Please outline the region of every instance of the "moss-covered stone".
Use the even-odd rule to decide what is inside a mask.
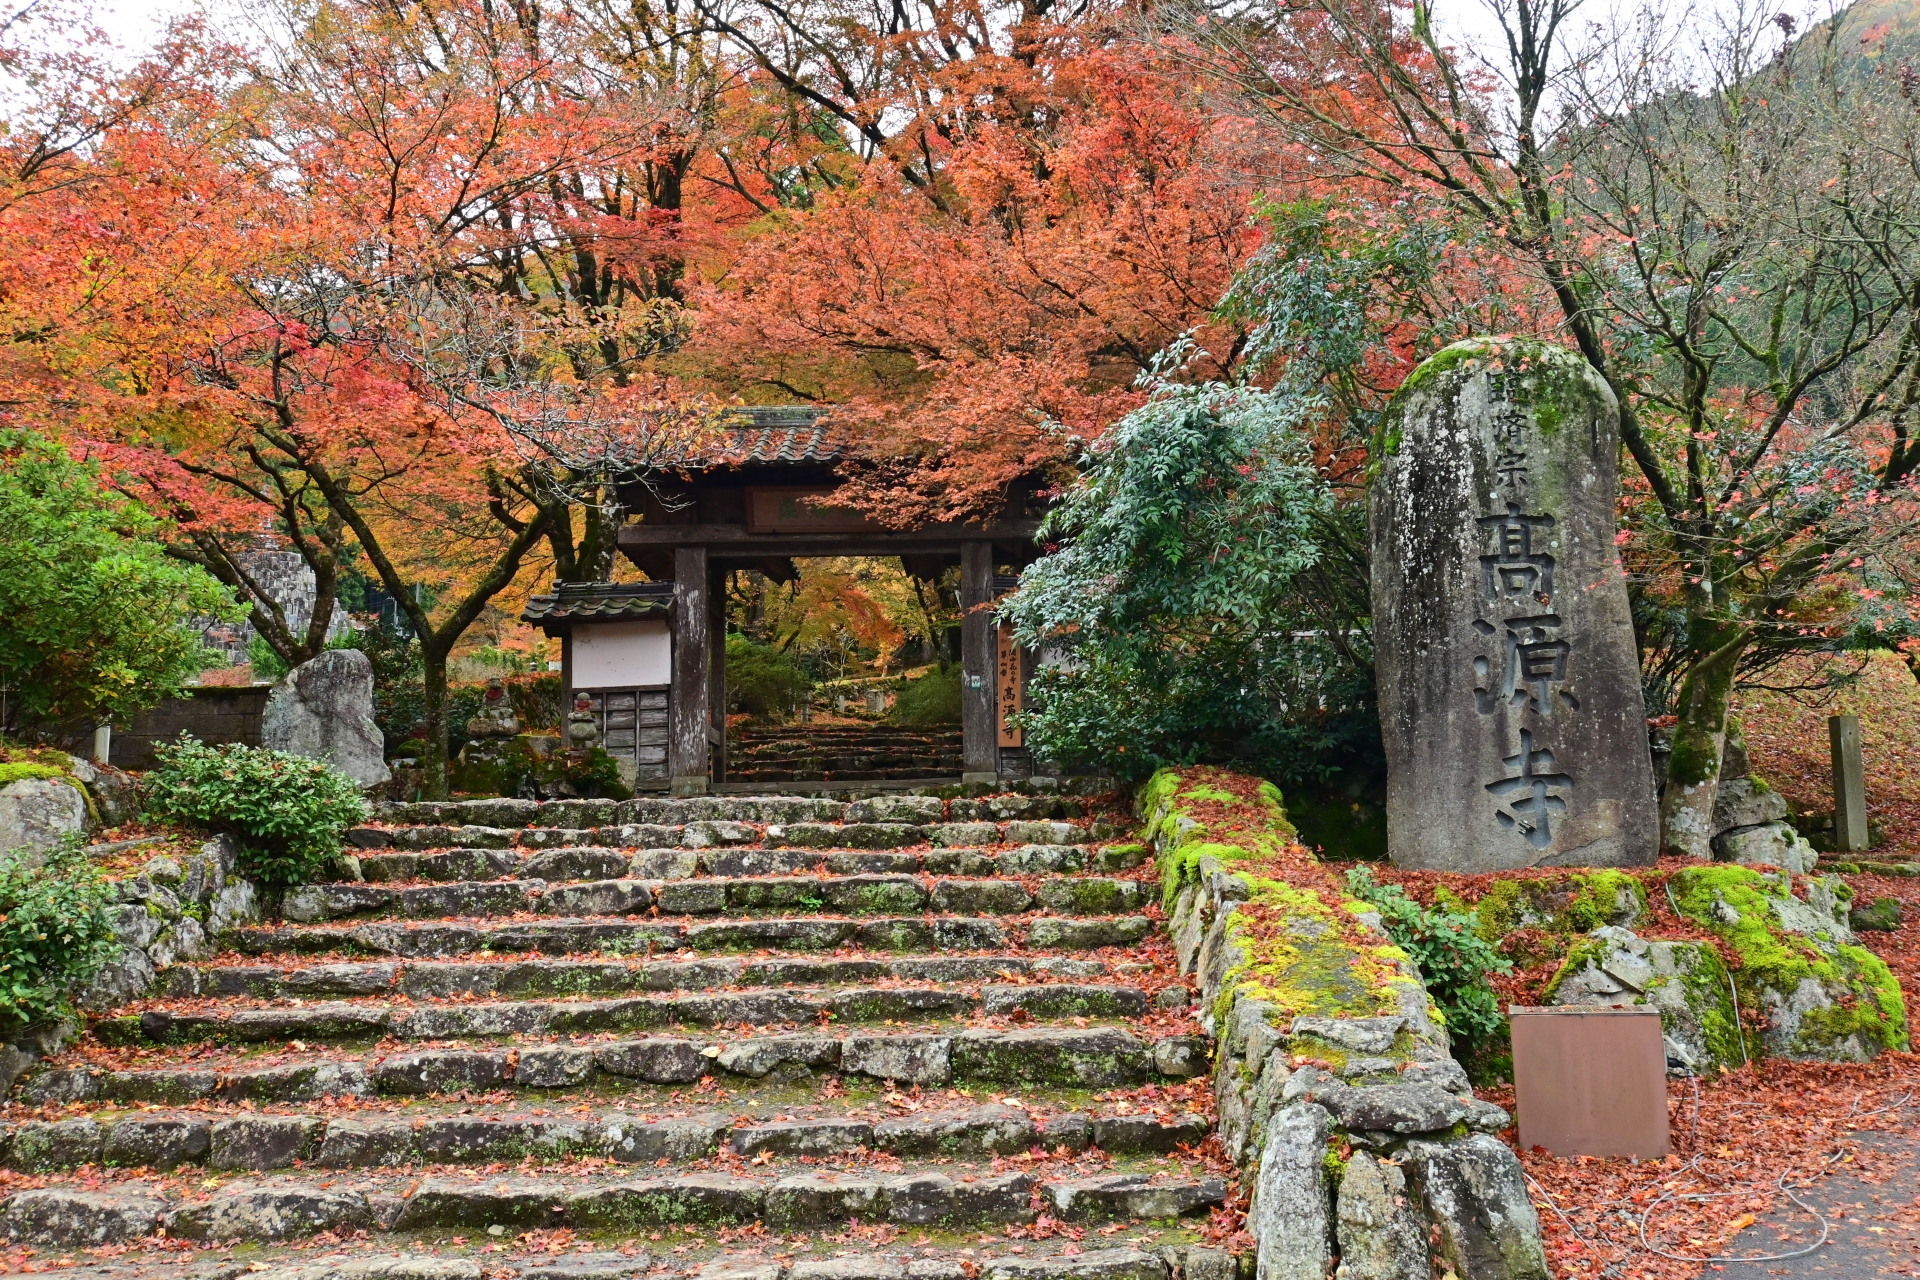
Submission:
[[[1668,880],[1677,909],[1721,938],[1739,959],[1735,980],[1743,1003],[1763,1011],[1769,1025],[1763,1037],[1767,1053],[1801,1059],[1866,1060],[1887,1049],[1906,1051],[1910,1044],[1906,1010],[1898,982],[1881,959],[1854,943],[1850,929],[1833,916],[1846,902],[1831,886],[1812,881],[1807,901],[1791,896],[1788,876],[1731,865],[1687,868]],[[1824,911],[1813,899],[1824,899]]]
[[[1262,781],[1251,800],[1210,785],[1189,783],[1178,771],[1165,770],[1143,788],[1140,804],[1156,846],[1164,903],[1174,919],[1177,946],[1185,929],[1205,925],[1209,958],[1220,972],[1203,975],[1214,994],[1208,1011],[1216,1028],[1228,1025],[1240,1001],[1254,1002],[1283,1035],[1296,1017],[1367,1018],[1412,1012],[1426,1025],[1442,1022],[1404,953],[1373,928],[1373,909],[1353,898],[1298,845],[1278,788]],[[1230,876],[1237,906],[1212,925],[1198,919],[1197,898],[1209,876]],[[1187,803],[1197,800],[1229,809],[1209,823]],[[1188,951],[1199,945],[1189,933]]]
[[[1856,930],[1889,932],[1898,930],[1902,922],[1901,900],[1890,897],[1879,897],[1868,905],[1852,909],[1849,918],[1850,925]]]
[[[1607,868],[1587,872],[1499,880],[1471,907],[1478,921],[1477,932],[1487,941],[1497,941],[1522,928],[1540,928],[1560,933],[1586,933],[1605,925],[1630,926],[1645,915],[1647,904],[1646,886],[1634,874]]]
[[[1710,944],[1686,940],[1644,939],[1621,927],[1605,925],[1577,941],[1544,993],[1546,1003],[1611,1007],[1651,1006],[1660,1012],[1668,1054],[1699,1074],[1742,1065],[1749,1057],[1735,1019],[1731,979],[1717,949]]]

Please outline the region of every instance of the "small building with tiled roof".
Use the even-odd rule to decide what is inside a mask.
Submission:
[[[664,775],[676,794],[696,794],[725,779],[724,577],[732,569],[754,569],[781,583],[796,580],[795,558],[898,555],[910,574],[931,581],[956,564],[962,569],[962,707],[966,779],[987,782],[1026,762],[1004,709],[1019,707],[1026,661],[999,654],[988,606],[1014,573],[1032,559],[1039,518],[1038,478],[1008,494],[1003,514],[990,523],[953,522],[898,531],[837,500],[841,466],[857,458],[818,407],[784,406],[743,408],[725,436],[667,470],[623,485],[618,495],[628,515],[616,545],[662,595],[664,615],[629,616],[625,611],[652,608],[609,584],[587,584],[533,599],[524,618],[562,637],[567,688],[608,695],[617,689],[584,684],[591,670],[579,657],[609,626],[645,623],[667,637],[670,671],[665,691],[636,679],[617,688],[632,695],[668,698]],[[632,663],[640,664],[641,645],[631,640]]]

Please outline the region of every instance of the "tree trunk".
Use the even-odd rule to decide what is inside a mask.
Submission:
[[[1689,625],[1689,647],[1695,658],[1683,678],[1676,701],[1676,723],[1665,791],[1660,805],[1663,852],[1698,859],[1711,858],[1712,815],[1717,795],[1733,683],[1740,656],[1751,639],[1751,631],[1716,618],[1695,617]]]
[[[444,654],[432,652],[422,643],[423,712],[426,748],[424,759],[423,797],[432,800],[449,799],[448,758],[449,722],[447,666]]]

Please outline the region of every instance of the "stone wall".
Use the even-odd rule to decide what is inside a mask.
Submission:
[[[145,996],[161,968],[180,961],[203,959],[214,953],[216,938],[237,925],[257,921],[261,915],[260,896],[253,883],[237,875],[239,849],[231,836],[219,835],[206,842],[197,853],[179,862],[162,855],[149,860],[138,874],[115,882],[111,925],[121,947],[77,1001],[84,1010],[108,1010]]]
[[[1517,1157],[1494,1135],[1511,1123],[1506,1111],[1474,1098],[1465,1073],[1449,1054],[1445,1027],[1408,957],[1385,936],[1377,913],[1354,899],[1294,840],[1277,789],[1213,771],[1163,771],[1141,793],[1141,810],[1161,868],[1163,894],[1182,972],[1194,977],[1213,1051],[1220,1140],[1252,1190],[1248,1228],[1258,1247],[1257,1280],[1323,1280],[1338,1258],[1343,1275],[1392,1280],[1425,1280],[1443,1269],[1463,1280],[1544,1280],[1548,1276],[1539,1226]]]
[[[146,996],[160,969],[181,961],[203,959],[215,953],[218,937],[237,925],[256,922],[263,916],[260,895],[254,884],[236,874],[239,851],[231,836],[221,835],[206,842],[195,854],[178,861],[161,855],[150,859],[138,874],[114,882],[110,924],[120,947],[75,1001],[81,1009],[98,1013]],[[18,1078],[38,1059],[57,1053],[78,1036],[79,1027],[70,1021],[30,1027],[10,1044],[0,1045],[0,1097],[9,1094]]]
[[[147,769],[153,764],[152,749],[157,744],[171,741],[183,731],[210,745],[238,742],[251,746],[261,745],[263,715],[272,686],[261,685],[244,687],[197,687],[181,697],[169,699],[136,716],[131,727],[123,731],[116,728],[110,747],[110,763],[122,769]]]

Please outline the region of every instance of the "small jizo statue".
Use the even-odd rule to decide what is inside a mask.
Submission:
[[[593,710],[590,697],[584,693],[576,696],[573,710],[569,713],[567,723],[567,734],[569,749],[576,751],[587,751],[598,744],[601,734],[596,715]]]
[[[521,725],[511,706],[503,681],[498,677],[492,677],[487,683],[480,712],[467,722],[467,734],[474,738],[510,738],[521,732]]]

